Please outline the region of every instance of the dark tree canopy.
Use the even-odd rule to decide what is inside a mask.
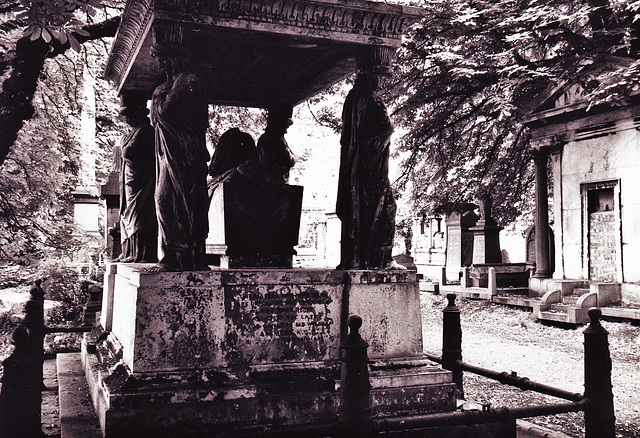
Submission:
[[[636,20],[640,2],[616,2],[614,6],[603,0],[579,1],[551,0],[535,1],[482,1],[451,0],[434,2],[418,2],[427,11],[421,24],[413,30],[400,51],[396,66],[396,77],[390,94],[394,95],[394,118],[402,133],[398,153],[404,164],[399,186],[408,190],[418,210],[432,211],[442,204],[473,202],[480,193],[489,192],[494,196],[495,216],[504,223],[514,219],[525,209],[533,178],[531,158],[528,149],[528,132],[519,121],[522,114],[532,110],[544,90],[551,85],[566,80],[582,80],[588,83],[594,103],[606,101],[613,104],[626,96],[638,79],[638,63],[620,71],[589,69],[589,76],[579,77],[585,66],[607,65],[606,60],[613,56],[635,58],[637,53]]]
[[[74,231],[71,192],[78,184],[80,155],[79,130],[84,75],[100,75],[109,44],[99,38],[115,35],[118,10],[109,10],[114,18],[87,2],[48,1],[23,1],[4,2],[0,8],[0,84],[0,227],[0,260],[25,263],[42,258],[47,250],[68,248],[83,242]],[[113,104],[115,92],[102,81],[93,87],[97,95],[96,122],[97,163],[101,163],[98,178],[108,171],[111,150],[120,130],[116,121],[117,109]],[[76,18],[85,16],[86,22]]]
[[[119,21],[116,9],[107,10],[107,6],[117,6],[120,2],[113,2],[97,0],[26,0],[14,1],[10,0],[3,3],[0,12],[4,22],[0,28],[0,43],[4,49],[0,55],[0,76],[9,75],[3,81],[0,93],[0,165],[2,165],[24,122],[33,116],[34,112],[32,101],[46,59],[56,57],[70,48],[80,52],[82,42],[115,35]],[[81,21],[77,16],[83,16],[87,20]],[[97,22],[94,17],[103,18]],[[117,14],[109,18],[108,14]]]

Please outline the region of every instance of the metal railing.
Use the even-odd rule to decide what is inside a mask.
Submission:
[[[532,381],[525,377],[519,377],[516,373],[498,372],[462,362],[462,334],[459,309],[455,304],[456,294],[447,294],[448,304],[443,311],[443,340],[442,357],[426,354],[429,359],[442,364],[443,368],[453,372],[453,380],[461,394],[463,394],[463,371],[469,372],[499,381],[500,383],[553,396],[574,402],[575,411],[583,411],[585,415],[585,438],[615,438],[615,418],[611,378],[612,367],[608,343],[608,333],[600,323],[602,312],[596,308],[589,310],[590,323],[584,331],[584,344],[585,394],[578,394]],[[521,418],[559,413],[555,412],[535,414],[537,412],[544,412],[545,405],[526,408],[516,408],[520,411],[535,413]],[[568,408],[572,404],[565,404]]]

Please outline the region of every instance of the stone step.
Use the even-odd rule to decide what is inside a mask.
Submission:
[[[502,294],[505,293],[519,295],[528,296],[529,292],[529,291],[528,287],[507,287],[505,288],[498,288],[496,289],[498,294]]]
[[[564,296],[562,300],[562,303],[568,305],[575,305],[580,298],[580,296],[576,296],[570,295],[572,296]]]
[[[551,304],[550,308],[552,311],[566,313],[571,306],[566,304]]]
[[[574,296],[580,296],[590,292],[590,288],[574,288],[572,294]]]
[[[541,320],[559,322],[567,322],[567,314],[566,312],[562,312],[556,311],[557,312],[549,311],[541,311],[540,314],[539,319]]]
[[[90,396],[81,361],[81,353],[66,353],[57,355],[57,369],[61,438],[102,438],[100,426]]]

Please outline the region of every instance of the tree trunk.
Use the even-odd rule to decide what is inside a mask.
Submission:
[[[34,110],[32,100],[37,87],[39,77],[43,70],[45,59],[63,53],[69,48],[69,44],[61,45],[54,42],[50,44],[46,43],[40,38],[33,42],[28,38],[21,38],[17,43],[10,76],[5,81],[0,92],[0,167],[4,162],[10,149],[16,140],[19,132],[24,122],[33,116]],[[91,40],[115,35],[120,18],[115,17],[98,24],[85,26],[84,30],[88,32],[89,36],[75,35],[76,39],[81,43]]]
[[[22,126],[24,121],[30,118],[35,113],[31,102],[37,86],[38,78],[42,71],[46,57],[49,51],[49,45],[41,39],[33,41],[27,38],[22,38],[17,42],[16,47],[15,57],[12,63],[12,69],[10,77],[5,80],[0,95],[0,165],[2,165]]]

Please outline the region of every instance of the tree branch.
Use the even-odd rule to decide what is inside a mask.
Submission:
[[[16,45],[15,56],[11,64],[12,68],[11,75],[5,80],[0,95],[0,165],[2,165],[10,149],[15,141],[24,121],[32,117],[34,112],[32,100],[37,87],[38,79],[43,69],[45,59],[54,57],[67,51],[71,47],[68,43],[63,45],[58,43],[48,44],[41,39],[32,42],[29,38],[21,38]],[[75,34],[76,39],[81,43],[100,38],[115,36],[120,18],[114,17],[100,23],[84,26],[84,30],[89,33],[89,37]]]

